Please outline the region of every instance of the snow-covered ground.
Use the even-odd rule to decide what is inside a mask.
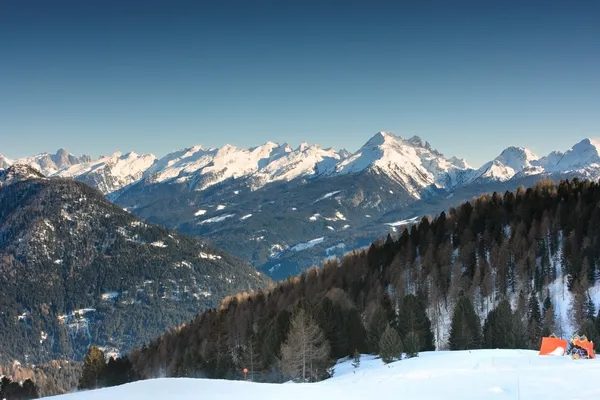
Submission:
[[[229,399],[259,400],[328,399],[366,399],[370,398],[424,400],[434,399],[455,400],[499,400],[508,399],[533,400],[600,399],[600,387],[596,382],[600,374],[600,360],[573,360],[569,357],[538,356],[537,352],[524,350],[478,350],[480,351],[440,352],[423,353],[418,357],[386,365],[371,356],[363,356],[360,367],[354,369],[349,360],[336,365],[334,377],[322,382],[311,384],[266,384],[237,381],[190,379],[159,379],[137,382],[117,387],[77,393],[55,397],[56,400],[100,400],[113,399],[148,400],[208,398],[212,400]]]

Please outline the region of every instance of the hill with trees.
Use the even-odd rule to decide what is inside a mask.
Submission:
[[[575,180],[557,183],[542,181],[530,189],[520,188],[514,192],[486,194],[431,218],[425,218],[393,237],[374,243],[366,250],[347,255],[340,260],[328,260],[321,268],[313,267],[297,277],[287,279],[271,289],[240,293],[223,301],[219,307],[206,311],[184,325],[170,329],[167,333],[130,353],[128,359],[138,377],[177,376],[242,379],[246,368],[255,381],[281,382],[287,379],[318,380],[333,374],[334,360],[366,352],[380,355],[388,360],[396,359],[401,349],[408,355],[416,356],[419,352],[437,349],[516,348],[538,348],[542,335],[553,333],[565,337],[577,331],[600,345],[600,319],[597,315],[600,250],[600,186],[597,182]],[[298,363],[299,353],[306,364]]]
[[[91,344],[101,346],[107,354],[125,353],[159,335],[170,326],[175,326],[208,308],[215,308],[225,296],[241,291],[267,286],[271,281],[259,273],[249,264],[210,245],[201,239],[191,238],[142,221],[106,200],[99,191],[75,180],[42,178],[29,168],[16,165],[0,173],[0,307],[0,362],[7,364],[17,359],[23,365],[44,363],[56,359],[82,360]]]

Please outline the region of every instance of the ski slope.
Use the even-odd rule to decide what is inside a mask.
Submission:
[[[428,399],[463,400],[542,399],[546,400],[589,399],[600,399],[600,386],[597,381],[600,376],[600,360],[573,360],[569,357],[538,356],[536,351],[518,350],[479,350],[450,352],[446,351],[423,353],[417,358],[404,360],[387,365],[371,356],[362,356],[360,367],[354,369],[349,361],[340,362],[336,367],[334,377],[322,382],[310,384],[267,384],[236,381],[172,378],[142,381],[116,387],[59,396],[52,398],[58,400],[98,400],[121,399],[140,400],[187,399],[300,400],[349,400],[370,398],[424,400]]]

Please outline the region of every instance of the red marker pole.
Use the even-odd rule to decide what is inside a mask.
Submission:
[[[248,370],[249,369],[245,368],[243,370],[245,378],[246,381],[247,379],[247,374]]]

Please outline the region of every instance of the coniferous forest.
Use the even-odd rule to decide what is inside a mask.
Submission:
[[[534,187],[513,192],[486,194],[442,213],[434,218],[425,217],[418,223],[373,244],[366,250],[353,252],[338,260],[328,260],[320,268],[314,267],[296,277],[291,277],[268,290],[259,290],[226,298],[218,308],[208,310],[121,358],[107,362],[99,349],[90,347],[79,383],[80,388],[107,386],[158,376],[239,379],[264,382],[317,381],[335,374],[335,361],[347,357],[360,364],[359,354],[369,353],[379,355],[385,363],[408,357],[418,357],[420,352],[441,349],[457,350],[487,348],[538,349],[543,335],[585,334],[600,349],[600,316],[590,290],[600,279],[600,185],[596,182],[573,180],[556,183],[542,180]]]

